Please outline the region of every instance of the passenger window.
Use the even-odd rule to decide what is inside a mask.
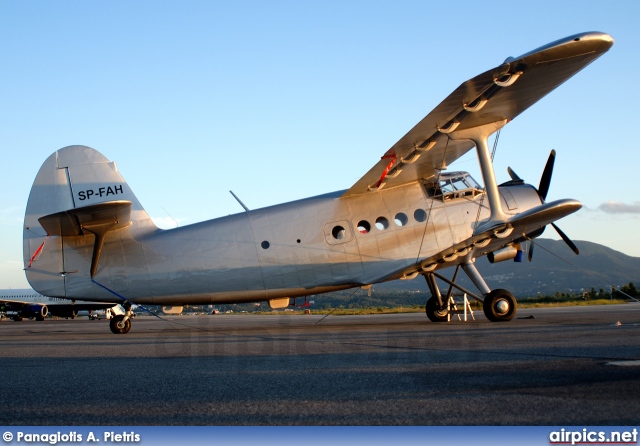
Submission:
[[[397,213],[394,219],[396,225],[401,227],[406,225],[408,222],[408,217],[403,213]]]
[[[367,221],[363,220],[358,223],[357,228],[358,232],[359,232],[362,234],[366,234],[370,232],[371,228],[370,224]]]
[[[386,218],[381,216],[377,218],[375,224],[377,229],[380,230],[386,230],[389,226],[389,222]]]
[[[425,210],[421,209],[417,209],[414,213],[414,217],[417,222],[424,222],[427,218],[427,214]]]

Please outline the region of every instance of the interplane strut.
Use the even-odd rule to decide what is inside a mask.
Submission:
[[[480,167],[486,192],[488,197],[491,214],[489,220],[480,225],[475,229],[474,233],[477,234],[502,225],[506,222],[507,218],[503,211],[488,144],[488,140],[489,136],[500,129],[507,124],[508,120],[504,120],[453,132],[448,135],[451,140],[471,140],[475,144],[478,156],[478,160]]]

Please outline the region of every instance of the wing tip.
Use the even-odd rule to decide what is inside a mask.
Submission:
[[[506,60],[510,61],[521,60],[537,54],[541,55],[544,60],[544,53],[557,57],[557,52],[563,53],[564,48],[574,56],[576,52],[579,54],[583,52],[595,52],[601,54],[609,50],[615,41],[612,36],[606,33],[593,31],[576,34],[554,41],[517,57],[511,57]],[[572,47],[572,51],[567,49]]]

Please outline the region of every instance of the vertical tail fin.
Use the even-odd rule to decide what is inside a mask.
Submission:
[[[26,275],[31,286],[40,293],[52,296],[67,296],[69,281],[67,275],[73,273],[78,278],[92,278],[98,271],[101,253],[108,234],[134,225],[137,234],[158,230],[117,169],[116,165],[94,149],[84,146],[68,146],[53,153],[43,164],[36,177],[30,193],[26,210],[23,233],[23,253]]]

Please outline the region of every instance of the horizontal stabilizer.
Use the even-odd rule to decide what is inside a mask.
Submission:
[[[41,217],[38,221],[49,236],[83,236],[89,233],[95,236],[91,267],[91,278],[96,273],[106,234],[111,231],[127,227],[131,222],[131,213],[132,203],[128,201],[112,201],[69,210]]]
[[[41,217],[38,220],[41,225],[49,236],[78,236],[87,235],[87,232],[94,234],[97,228],[108,228],[108,230],[115,230],[123,228],[129,225],[131,221],[131,211],[132,203],[129,201],[112,201],[84,207],[72,209]]]

